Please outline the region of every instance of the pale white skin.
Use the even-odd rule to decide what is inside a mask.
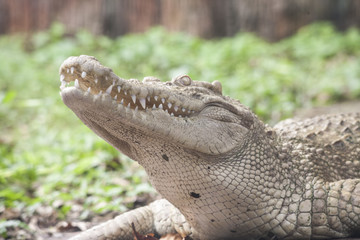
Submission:
[[[81,235],[76,239],[132,239],[130,223],[134,222],[137,230],[144,233],[155,232],[162,234],[173,232],[196,239],[272,239],[276,237],[286,239],[333,238],[345,237],[360,231],[360,114],[325,116],[302,121],[285,121],[272,128],[266,126],[247,108],[237,101],[222,95],[220,83],[197,82],[184,75],[164,84],[151,76],[141,81],[120,79],[108,68],[104,67],[93,57],[81,56],[68,58],[60,67],[61,95],[64,103],[93,131],[119,150],[143,166],[156,190],[165,198],[146,207],[132,211]],[[65,87],[72,81],[76,82],[74,87]]]

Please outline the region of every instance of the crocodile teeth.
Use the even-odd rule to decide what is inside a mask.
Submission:
[[[87,75],[85,71],[83,71],[81,75],[82,78],[85,78],[86,76]]]
[[[127,108],[131,109],[130,108],[130,101],[127,106]]]
[[[91,87],[88,87],[87,92],[90,93],[91,89]]]
[[[165,98],[161,98],[162,103],[165,103]]]
[[[65,77],[62,73],[60,76],[60,82],[63,82],[65,78]]]
[[[135,104],[136,102],[136,96],[135,95],[131,95],[132,100]]]
[[[75,79],[75,87],[78,88],[80,87],[78,79]]]
[[[156,109],[156,105],[154,103],[152,108],[153,110]]]
[[[94,96],[99,97],[102,95],[102,90],[100,90],[99,93],[98,93]]]
[[[150,96],[147,96],[147,100],[150,101]]]
[[[96,77],[95,81],[96,85],[98,83],[98,79]]]
[[[158,100],[158,96],[154,96],[154,100],[157,101]]]
[[[117,95],[115,95],[114,100],[117,100]]]
[[[186,110],[183,106],[181,110],[183,111],[181,112],[183,112],[187,111]]]
[[[119,86],[117,86],[117,90],[119,94],[121,90],[121,87]]]
[[[124,100],[122,99],[121,98],[120,104],[124,105],[122,104],[124,104]]]
[[[110,85],[106,90],[106,93],[109,94],[111,93],[113,86],[114,85]]]
[[[163,105],[161,103],[158,108],[161,109],[163,109]]]
[[[61,81],[61,84],[60,89],[62,90],[66,87],[67,83],[66,81]]]
[[[178,106],[175,105],[174,107],[174,111],[177,112],[178,110]]]
[[[71,67],[71,71],[70,69],[72,75],[74,72],[74,67]]]
[[[146,102],[145,98],[140,98],[139,100],[141,105],[143,108],[144,110],[146,107]]]
[[[168,107],[169,109],[173,106],[172,105],[171,103],[168,103]]]

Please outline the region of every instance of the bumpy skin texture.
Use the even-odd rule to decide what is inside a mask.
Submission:
[[[220,82],[211,83],[193,81],[187,76],[181,76],[169,82],[163,83],[150,76],[141,81],[120,79],[110,69],[103,66],[93,57],[80,56],[67,59],[60,68],[61,94],[64,103],[91,129],[120,151],[137,161],[144,167],[154,187],[166,199],[155,202],[148,206],[134,210],[96,228],[78,235],[75,239],[132,239],[130,224],[134,221],[136,229],[143,233],[155,232],[161,234],[176,232],[193,239],[312,239],[337,238],[360,235],[360,113],[324,116],[299,121],[289,120],[280,123],[273,128],[266,126],[246,107],[237,101],[222,95]],[[69,82],[75,82],[75,87],[67,87]]]

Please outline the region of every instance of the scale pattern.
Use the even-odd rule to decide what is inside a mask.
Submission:
[[[153,77],[147,77],[141,82],[133,79],[125,80],[118,77],[110,69],[103,66],[93,57],[80,56],[67,59],[60,68],[61,94],[64,103],[92,130],[120,151],[141,164],[145,169],[154,187],[164,198],[144,207],[128,212],[108,222],[77,235],[74,239],[132,239],[131,224],[142,234],[154,232],[160,235],[176,232],[189,239],[317,239],[340,238],[360,235],[360,113],[326,115],[303,120],[295,119],[286,120],[273,127],[266,126],[246,107],[237,101],[222,95],[220,83],[193,81],[185,75],[164,83]],[[75,84],[70,88],[69,83]]]

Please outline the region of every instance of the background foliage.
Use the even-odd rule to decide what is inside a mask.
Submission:
[[[68,56],[84,54],[96,56],[103,64],[110,67],[123,78],[142,78],[150,74],[166,81],[177,75],[187,73],[194,79],[208,81],[218,80],[222,82],[224,92],[252,108],[262,119],[271,124],[291,115],[298,108],[328,104],[339,101],[360,98],[360,30],[352,29],[345,32],[338,32],[328,23],[319,23],[303,28],[294,36],[276,43],[268,43],[251,34],[241,33],[234,37],[215,40],[205,40],[181,34],[169,33],[160,28],[155,28],[143,34],[129,35],[114,39],[102,36],[94,36],[83,30],[72,37],[65,37],[63,25],[54,24],[50,30],[29,36],[0,36],[0,214],[11,208],[32,215],[39,206],[51,206],[56,210],[58,218],[67,218],[74,205],[74,201],[85,207],[80,217],[86,219],[91,212],[102,213],[109,211],[122,211],[131,206],[137,194],[152,191],[144,172],[137,164],[123,156],[87,129],[61,101],[58,93],[59,85],[58,67]],[[0,223],[0,236],[6,236],[6,229],[10,226],[26,227],[24,218],[16,221],[5,218],[3,213]]]

